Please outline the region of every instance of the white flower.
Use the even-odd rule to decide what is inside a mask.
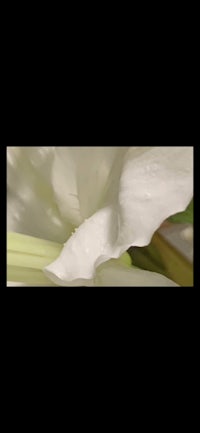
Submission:
[[[126,285],[133,286],[143,285],[150,286],[175,284],[161,275],[132,268],[124,267],[111,259],[117,259],[131,246],[144,246],[149,243],[153,234],[164,220],[173,214],[185,210],[193,195],[193,147],[73,147],[24,147],[8,148],[8,197],[7,220],[8,230],[42,238],[64,244],[62,251],[58,258],[43,270],[51,280],[60,285]]]

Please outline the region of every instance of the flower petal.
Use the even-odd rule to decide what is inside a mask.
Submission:
[[[112,257],[118,257],[122,254],[119,248],[113,249],[117,235],[117,215],[111,207],[106,207],[99,211],[83,223],[79,227],[66,243],[59,257],[52,263],[45,268],[46,275],[54,281],[59,284],[70,282],[74,280],[81,279],[89,280],[94,278],[95,274],[95,268]]]
[[[154,147],[128,148],[120,160],[120,164],[114,163],[110,172],[105,201],[108,205],[98,211],[86,221],[82,223],[73,236],[67,241],[59,258],[45,269],[50,277],[58,283],[71,281],[82,278],[89,280],[95,276],[95,269],[102,263],[112,258],[117,258],[131,246],[143,246],[148,244],[154,232],[168,216],[184,209],[191,199],[193,182],[192,147],[164,147],[158,148]],[[90,192],[90,184],[85,183],[83,195],[87,195],[87,187]],[[95,183],[91,176],[91,186]]]
[[[56,204],[52,187],[52,165],[54,160],[55,152],[54,147],[36,147],[7,147],[7,182],[8,186],[7,203],[7,230],[17,232],[50,240],[60,242],[64,242],[71,233],[73,228],[69,221],[63,219]]]
[[[96,211],[104,206],[107,200],[110,185],[114,177],[116,193],[118,192],[116,186],[121,170],[119,166],[122,164],[123,158],[128,148],[126,147],[86,147],[72,147],[57,147],[55,151],[55,157],[53,167],[53,186],[56,200],[61,214],[71,222],[71,224],[77,227],[87,218],[93,215]]]
[[[7,147],[7,154],[8,182],[7,221],[8,230],[61,242],[66,241],[75,227],[79,226],[83,221],[103,206],[107,199],[109,188],[114,178],[115,196],[118,191],[116,181],[119,177],[119,167],[128,148],[122,147],[78,147],[74,146],[58,147]]]
[[[102,286],[115,287],[119,286],[128,287],[166,287],[177,287],[176,283],[162,275],[157,273],[141,270],[134,267],[131,268],[120,263],[116,260],[111,260],[108,262],[103,264],[97,269],[96,276],[94,282],[95,286]]]
[[[193,147],[166,147],[143,147],[136,149],[130,148],[126,155],[120,182],[119,197],[119,236],[117,242],[118,245],[136,246],[144,246],[149,243],[154,232],[158,229],[162,222],[171,215],[182,211],[186,208],[193,196]]]

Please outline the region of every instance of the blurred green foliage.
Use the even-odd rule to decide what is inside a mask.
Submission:
[[[174,215],[169,218],[169,221],[175,223],[188,223],[193,224],[193,198],[192,200],[187,208],[184,212],[178,213]]]

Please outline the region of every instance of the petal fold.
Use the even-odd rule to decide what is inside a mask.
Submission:
[[[111,207],[106,207],[97,212],[93,216],[86,220],[75,231],[66,243],[58,259],[46,267],[45,270],[46,275],[55,282],[60,284],[79,279],[89,280],[94,278],[96,267],[113,257],[119,257],[121,252],[118,248],[114,247],[118,231],[117,220],[117,214],[113,211]]]
[[[137,246],[143,246],[148,245],[154,232],[158,229],[162,222],[171,215],[185,210],[192,198],[193,194],[193,147],[189,146],[183,147],[162,147],[142,147],[137,149],[131,148],[128,151],[125,158],[120,182],[118,207],[119,215],[119,233],[117,243],[118,245]]]
[[[116,160],[112,165],[107,186],[105,202],[107,206],[99,210],[87,220],[83,221],[73,236],[67,241],[59,258],[45,269],[51,278],[55,278],[64,283],[82,278],[90,280],[94,278],[96,268],[101,264],[111,259],[120,257],[130,246],[147,246],[152,236],[166,218],[175,213],[184,210],[190,201],[193,193],[193,148],[189,147],[129,147],[121,156],[120,163]],[[83,188],[85,197],[90,189],[90,182],[87,181]],[[91,183],[93,190],[92,178],[95,186],[95,178],[94,173],[91,177]]]

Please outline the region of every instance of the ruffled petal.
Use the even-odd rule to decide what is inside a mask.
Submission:
[[[102,209],[83,223],[81,225],[67,241],[58,259],[56,260],[45,268],[45,274],[57,284],[64,284],[78,279],[79,285],[81,279],[88,280],[93,279],[95,275],[95,271],[97,266],[113,257],[119,257],[121,253],[120,249],[115,247],[115,241],[118,233],[117,216],[116,212],[111,207],[107,207]]]
[[[110,261],[102,265],[97,269],[96,276],[93,283],[97,286],[101,286],[116,287],[118,286],[125,287],[175,287],[179,286],[176,283],[162,275],[157,273],[142,270],[132,267],[127,267],[115,260],[110,260]]]
[[[131,148],[127,152],[120,181],[118,206],[119,218],[119,233],[117,245],[136,246],[144,246],[149,243],[153,234],[159,227],[163,221],[173,214],[184,211],[191,200],[193,195],[193,147],[166,147],[142,147],[137,149]]]
[[[163,147],[159,148],[153,147],[127,148],[119,163],[115,160],[109,175],[109,180],[107,184],[105,201],[108,205],[98,211],[87,220],[83,222],[72,237],[67,241],[59,258],[45,269],[49,277],[59,284],[83,278],[89,280],[95,276],[95,271],[98,266],[112,258],[117,258],[131,246],[143,246],[148,244],[153,234],[163,221],[169,216],[184,209],[191,199],[193,191],[193,149],[189,147]],[[84,193],[87,197],[87,187],[90,192],[90,186],[87,182],[84,187]],[[90,183],[95,185],[95,176],[94,181]]]

